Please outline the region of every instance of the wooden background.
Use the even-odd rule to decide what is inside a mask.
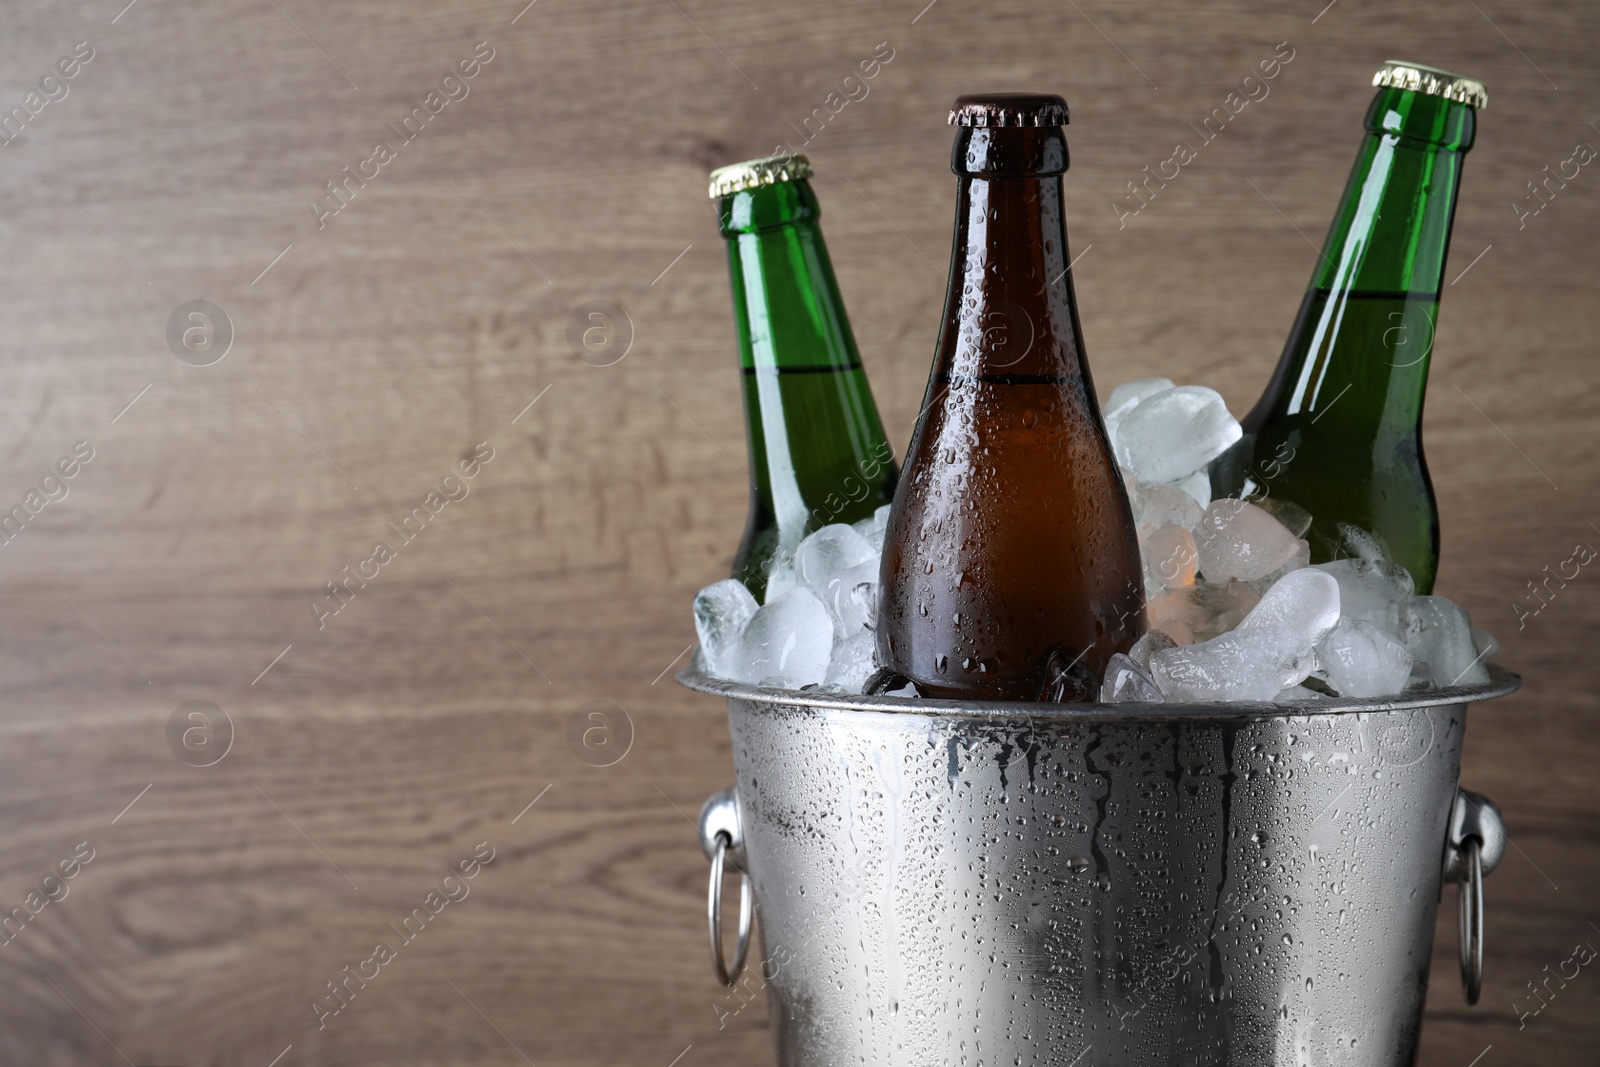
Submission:
[[[722,995],[705,959],[703,861],[690,818],[732,774],[722,708],[672,685],[695,589],[725,574],[745,512],[744,454],[723,254],[704,192],[709,168],[801,141],[796,128],[884,41],[894,57],[808,144],[835,264],[893,441],[908,438],[941,308],[953,201],[944,110],[961,91],[1060,90],[1073,106],[1068,206],[1084,332],[1101,388],[1155,373],[1217,386],[1242,413],[1274,362],[1352,158],[1374,68],[1392,54],[1480,75],[1492,93],[1466,173],[1436,350],[1426,433],[1446,531],[1440,588],[1498,634],[1526,689],[1474,714],[1462,781],[1503,806],[1515,846],[1488,885],[1487,987],[1477,1009],[1462,1004],[1449,922],[1441,923],[1421,1061],[1431,1067],[1593,1064],[1600,1039],[1600,975],[1584,969],[1534,1017],[1528,987],[1599,935],[1593,648],[1600,578],[1586,569],[1519,625],[1516,605],[1581,542],[1600,544],[1595,494],[1598,175],[1586,168],[1518,227],[1528,183],[1600,138],[1600,9],[1555,2],[1356,0],[1235,3],[730,3],[713,0],[390,2],[38,0],[4,5],[0,107],[11,109],[81,40],[95,56],[0,154],[0,509],[13,507],[81,439],[95,457],[0,553],[0,908],[13,910],[83,841],[95,856],[0,954],[0,1064],[728,1066],[771,1062],[764,1010]],[[495,453],[455,502],[319,630],[311,602],[481,442]],[[496,854],[470,887],[320,1031],[312,1003],[485,840]],[[1112,204],[1283,41],[1294,60],[1156,199],[1120,230]],[[307,202],[359,161],[481,40],[494,58],[321,229]],[[203,368],[178,360],[165,340],[169,316],[195,298],[222,306],[236,334],[225,359]],[[168,747],[168,720],[191,699],[225,708],[235,736],[219,763],[190,767]],[[568,742],[569,721],[597,699],[625,710],[633,740],[620,763],[591,767]],[[632,347],[610,367],[576,357],[568,320],[592,299],[621,307]]]

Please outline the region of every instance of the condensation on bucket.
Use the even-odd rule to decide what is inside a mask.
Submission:
[[[1398,1065],[1412,1062],[1426,985],[1446,823],[1456,786],[1465,703],[1338,715],[1151,723],[890,713],[788,704],[774,699],[729,699],[744,847],[764,933],[761,960],[782,1064],[1029,1065],[1235,1064]]]

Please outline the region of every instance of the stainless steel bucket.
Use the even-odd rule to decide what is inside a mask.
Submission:
[[[713,865],[710,905],[714,964],[742,998],[766,990],[781,1067],[840,1067],[847,1064],[971,1067],[1158,1065],[1408,1065],[1415,1055],[1442,881],[1462,881],[1463,972],[1474,1000],[1483,958],[1481,876],[1497,864],[1505,839],[1494,805],[1456,788],[1467,704],[1512,693],[1521,680],[1496,667],[1488,684],[1383,700],[1332,699],[1292,705],[1091,705],[991,704],[770,691],[720,681],[690,668],[678,676],[684,686],[727,698],[737,785],[706,802],[701,840]],[[745,878],[738,960],[726,968],[718,926],[724,861]],[[752,888],[764,949],[741,981]]]

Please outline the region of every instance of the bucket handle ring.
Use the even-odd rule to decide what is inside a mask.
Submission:
[[[732,988],[745,965],[750,941],[753,915],[752,886],[747,872],[739,871],[741,881],[738,938],[731,966],[725,965],[721,932],[721,900],[725,857],[732,842],[726,830],[717,834],[712,858],[708,899],[708,919],[712,961],[716,974],[725,987]]]
[[[1460,945],[1460,967],[1467,1004],[1476,1005],[1481,993],[1484,964],[1484,908],[1483,878],[1497,866],[1504,853],[1507,840],[1503,819],[1497,806],[1487,797],[1458,788],[1451,808],[1442,874],[1444,880],[1458,883],[1458,926]]]
[[[711,863],[707,913],[711,955],[714,971],[724,987],[732,988],[745,967],[751,936],[754,906],[752,881],[744,868],[745,860],[737,796],[733,788],[728,787],[712,795],[703,805],[698,826],[702,849]],[[721,929],[723,880],[725,864],[731,864],[740,876],[741,885],[737,941],[731,967],[725,962]]]
[[[1468,873],[1458,890],[1458,914],[1460,945],[1460,965],[1467,1003],[1474,1006],[1479,999],[1482,987],[1484,926],[1482,844],[1475,836],[1467,840],[1464,851]]]

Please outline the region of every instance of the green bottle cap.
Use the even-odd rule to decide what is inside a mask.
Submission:
[[[1475,79],[1437,68],[1398,60],[1389,60],[1373,77],[1372,84],[1376,87],[1394,87],[1442,97],[1480,110],[1487,106],[1487,92],[1483,83]]]

